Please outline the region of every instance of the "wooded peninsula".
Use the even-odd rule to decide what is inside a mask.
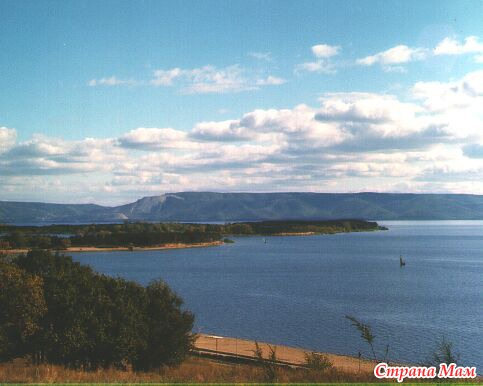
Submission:
[[[252,236],[257,235],[268,236],[309,235],[382,230],[387,229],[374,222],[350,219],[343,220],[303,221],[289,220],[279,221],[241,222],[218,224],[178,223],[150,223],[142,222],[114,224],[62,225],[30,226],[0,225],[0,250],[20,249],[24,248],[53,249],[64,250],[75,247],[80,248],[114,248],[118,247],[127,248],[149,248],[170,245],[198,246],[209,245],[215,245],[230,241],[228,236]]]

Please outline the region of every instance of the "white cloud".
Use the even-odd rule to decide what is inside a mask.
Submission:
[[[391,73],[406,73],[407,71],[405,67],[401,66],[396,66],[393,65],[389,66],[383,66],[382,68],[384,72]]]
[[[458,55],[478,53],[483,53],[483,43],[479,41],[478,37],[474,36],[469,36],[464,39],[464,43],[450,37],[447,37],[440,42],[433,50],[434,55]]]
[[[273,60],[272,56],[270,52],[251,52],[247,55],[255,59],[269,62]]]
[[[155,86],[170,86],[172,85],[174,80],[177,78],[181,77],[184,73],[184,71],[179,68],[174,68],[170,70],[155,70],[153,76],[154,74],[153,79],[151,79],[150,83]]]
[[[6,152],[0,155],[0,175],[15,176],[72,174],[99,171],[111,171],[115,161],[119,159],[119,152],[113,148],[113,140],[93,139],[87,138],[80,141],[70,141],[38,135],[34,135],[31,140],[19,143],[12,147]]]
[[[229,120],[223,121],[202,122],[197,124],[190,133],[193,138],[205,141],[233,141],[246,140],[250,139],[250,133],[249,133],[238,125],[238,120]]]
[[[304,72],[320,73],[325,74],[334,74],[337,72],[335,64],[331,60],[332,57],[338,55],[340,51],[340,46],[332,46],[324,44],[319,44],[311,47],[312,52],[316,59],[317,60],[301,63],[296,66],[294,72],[297,74]]]
[[[182,93],[189,94],[226,93],[234,93],[257,89],[262,86],[275,85],[279,85],[285,83],[285,79],[270,75],[264,78],[257,78],[250,75],[249,71],[238,65],[234,65],[223,68],[208,65],[199,68],[187,69],[174,68],[169,70],[155,70],[153,76],[149,83],[155,86],[172,86],[176,81]]]
[[[328,58],[339,54],[340,50],[340,46],[333,46],[325,44],[319,44],[311,47],[311,49],[316,58]]]
[[[281,78],[269,75],[269,76],[263,79],[259,79],[256,81],[256,85],[262,86],[271,85],[281,85],[287,82],[286,80]]]
[[[171,149],[190,148],[192,144],[187,141],[187,134],[182,131],[169,128],[139,128],[132,130],[117,139],[118,146],[143,150],[164,149],[170,148]]]
[[[469,73],[460,80],[451,82],[417,82],[412,89],[413,96],[418,99],[422,100],[424,106],[432,111],[437,111],[460,110],[470,108],[474,110],[483,112],[483,69]]]
[[[308,148],[315,147],[319,147],[324,148],[339,143],[343,140],[344,134],[337,127],[323,123],[315,119],[316,110],[306,105],[301,104],[291,109],[283,109],[255,110],[244,115],[240,120],[238,125],[257,135],[265,135],[265,137],[255,137],[259,140],[266,138],[274,140],[292,150],[296,148],[303,150],[304,145]]]
[[[286,80],[270,74],[256,74],[252,71],[237,65],[233,65],[221,68],[210,65],[207,65],[202,67],[190,69],[185,69],[177,67],[169,69],[157,69],[152,72],[151,78],[147,80],[121,79],[115,76],[101,78],[99,79],[91,79],[87,84],[92,87],[101,86],[129,86],[140,85],[158,87],[172,87],[176,86],[179,92],[186,94],[231,93],[235,93],[252,90],[256,90],[262,87],[280,85],[287,82]],[[266,58],[266,54],[258,53],[259,59]]]
[[[445,126],[445,131],[456,141],[466,141],[467,145],[483,142],[483,132],[481,129],[483,126],[483,70],[470,72],[460,80],[448,82],[417,82],[412,89],[412,94],[427,111],[431,112],[434,121],[444,122]]]
[[[411,47],[401,44],[384,51],[355,60],[357,65],[370,66],[377,64],[381,65],[384,71],[389,72],[405,72],[406,70],[402,65],[411,62],[423,60],[432,56],[451,55],[476,54],[475,59],[477,63],[483,62],[483,43],[479,41],[478,36],[468,36],[463,41],[459,41],[453,38],[449,37],[444,38],[435,48],[431,49],[419,47]]]
[[[213,66],[206,66],[188,71],[187,76],[190,84],[184,87],[182,91],[189,94],[208,93],[216,93],[239,92],[253,89],[256,87],[246,79],[244,75],[244,71],[239,65],[235,65],[220,69]]]
[[[416,122],[416,115],[422,111],[420,107],[411,103],[401,103],[395,96],[366,93],[333,93],[321,98],[322,106],[319,110],[318,115],[318,119],[325,121],[346,122],[360,122],[373,124],[373,128],[383,129],[386,131],[392,128],[391,132],[385,132],[382,134],[387,135],[403,136],[409,132],[421,130]],[[389,126],[392,123],[396,123],[394,127]]]
[[[325,60],[319,60],[312,62],[308,62],[302,63],[296,66],[295,72],[298,73],[306,71],[306,72],[310,72],[328,74],[334,74],[337,72],[334,64]]]
[[[92,87],[99,86],[109,86],[130,85],[134,85],[138,82],[132,79],[120,79],[115,76],[110,76],[112,77],[106,77],[98,79],[93,79],[88,82],[88,85]]]
[[[396,65],[404,64],[412,61],[421,60],[427,57],[427,50],[423,48],[412,48],[405,45],[399,45],[382,52],[377,53],[373,55],[367,56],[356,61],[357,64],[367,66],[371,66],[375,64],[379,64],[384,67],[389,67]]]
[[[16,141],[17,135],[16,130],[5,127],[0,127],[0,153],[4,152],[8,150],[12,147],[13,147]]]
[[[335,125],[345,136],[344,141],[337,146],[341,151],[361,152],[383,150],[408,149],[423,148],[433,143],[447,141],[448,134],[445,130],[446,122],[433,118],[418,104],[406,102],[402,102],[392,95],[385,95],[366,93],[337,93],[328,94],[321,98],[321,106],[316,115],[317,120]]]

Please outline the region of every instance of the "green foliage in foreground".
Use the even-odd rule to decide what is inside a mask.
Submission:
[[[28,356],[38,363],[48,363],[89,370],[113,366],[120,368],[131,366],[136,370],[150,370],[164,364],[179,364],[192,347],[191,331],[194,319],[192,313],[181,310],[182,300],[162,281],[155,281],[145,287],[123,279],[109,277],[96,273],[89,267],[73,262],[70,257],[37,250],[0,265],[0,309],[8,311],[0,314],[0,340],[1,344],[0,360],[6,361],[19,356]]]

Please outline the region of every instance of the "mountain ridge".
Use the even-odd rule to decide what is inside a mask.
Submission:
[[[150,221],[228,221],[306,219],[329,219],[352,218],[387,220],[476,220],[483,219],[483,195],[461,194],[376,193],[372,192],[348,193],[320,193],[302,192],[258,193],[179,192],[143,197],[131,203],[112,207],[93,204],[56,204],[37,202],[0,201],[0,222],[7,223],[66,222],[72,223],[81,222]]]

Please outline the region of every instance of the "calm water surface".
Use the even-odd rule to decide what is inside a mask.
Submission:
[[[75,253],[73,257],[100,272],[133,280],[145,284],[160,277],[176,290],[196,316],[196,331],[309,348],[316,350],[355,355],[359,352],[369,355],[357,332],[344,317],[348,313],[371,325],[376,336],[376,346],[382,354],[386,344],[390,345],[389,357],[394,360],[417,362],[428,358],[436,345],[443,338],[452,341],[464,364],[483,367],[483,227],[483,222],[476,221],[404,222],[385,222],[390,231],[301,237],[268,237],[266,245],[261,237],[234,237],[235,243],[211,248],[134,252]],[[399,267],[399,254],[404,255],[407,265],[403,269]]]

